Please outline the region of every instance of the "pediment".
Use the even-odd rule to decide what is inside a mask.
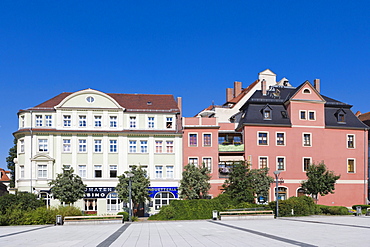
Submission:
[[[54,161],[55,159],[51,157],[47,154],[37,154],[33,156],[32,161]]]

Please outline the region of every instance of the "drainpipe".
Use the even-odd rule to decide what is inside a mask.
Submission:
[[[367,131],[365,128],[364,133],[364,190],[365,198],[364,205],[367,205],[368,203],[368,193],[366,193],[368,184],[367,172],[368,168],[368,162],[365,161],[368,161],[368,156],[367,151],[366,144],[368,141],[367,135]]]
[[[33,147],[33,133],[32,129],[33,125],[33,120],[32,109],[30,112],[31,117],[30,134],[31,138],[30,153],[31,153],[30,156],[30,163],[31,161],[30,166],[30,193],[33,193],[32,176],[32,171],[33,171],[32,167],[32,163]]]

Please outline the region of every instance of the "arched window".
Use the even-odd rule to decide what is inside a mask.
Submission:
[[[304,196],[305,196],[305,190],[303,188],[299,188],[297,191],[297,197]]]
[[[283,187],[278,187],[278,199],[281,200],[286,200],[287,198],[287,188]]]
[[[303,93],[306,94],[310,94],[312,92],[310,90],[306,88],[306,89],[303,90]]]
[[[118,193],[116,192],[112,192],[108,194],[106,198],[107,198],[107,211],[111,212],[114,211],[120,211],[121,209],[121,201],[118,197]]]
[[[155,210],[159,210],[162,206],[169,205],[170,201],[175,199],[175,197],[173,193],[169,192],[158,192],[155,196],[154,207],[155,205]]]

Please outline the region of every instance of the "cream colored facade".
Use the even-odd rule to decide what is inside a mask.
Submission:
[[[16,187],[20,191],[38,193],[44,197],[49,197],[49,182],[62,172],[63,165],[67,165],[74,169],[75,173],[82,177],[84,182],[91,191],[101,191],[100,195],[94,197],[94,193],[86,193],[86,197],[75,204],[83,210],[90,211],[96,211],[99,215],[114,213],[122,210],[123,205],[118,203],[113,191],[118,182],[118,176],[129,170],[131,165],[140,165],[146,170],[151,182],[151,187],[158,191],[176,191],[178,187],[182,170],[182,139],[179,107],[164,109],[156,108],[156,99],[152,101],[145,101],[147,109],[126,108],[117,100],[121,97],[130,97],[134,99],[146,100],[146,95],[124,95],[114,96],[90,89],[60,96],[61,100],[54,98],[35,107],[19,112],[19,128],[15,135],[18,141],[18,153],[16,169]],[[154,213],[163,203],[154,201],[145,206],[145,214]],[[59,205],[60,201],[51,199],[50,206]],[[176,192],[173,198],[177,198]],[[158,101],[163,99],[159,96]]]

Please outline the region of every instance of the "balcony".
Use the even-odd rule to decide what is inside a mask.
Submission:
[[[239,143],[235,142],[233,143],[227,143],[219,144],[219,152],[243,152],[244,150],[244,144]]]

